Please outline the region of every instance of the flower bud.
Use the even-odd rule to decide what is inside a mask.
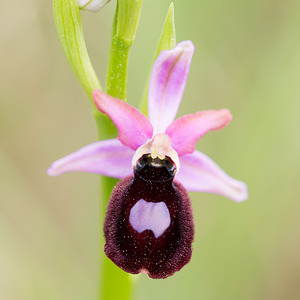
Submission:
[[[80,9],[90,11],[97,12],[99,10],[109,2],[111,0],[78,0],[78,2]]]

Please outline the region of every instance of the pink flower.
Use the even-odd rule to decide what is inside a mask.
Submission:
[[[184,41],[171,50],[161,52],[154,64],[149,85],[148,104],[149,119],[139,111],[123,101],[114,98],[96,89],[93,94],[94,101],[98,109],[109,116],[119,131],[118,138],[93,143],[53,163],[48,170],[49,175],[54,176],[69,172],[89,172],[122,179],[113,191],[108,207],[104,228],[106,240],[105,251],[108,257],[125,271],[136,274],[142,272],[153,278],[164,278],[179,270],[190,260],[194,229],[190,201],[186,190],[219,194],[240,203],[248,197],[246,184],[230,177],[214,162],[204,154],[194,149],[198,139],[210,131],[222,129],[231,121],[231,114],[227,109],[203,111],[184,116],[174,121],[184,90],[194,49],[192,42]]]

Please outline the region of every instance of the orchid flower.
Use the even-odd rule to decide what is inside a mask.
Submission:
[[[96,142],[54,162],[48,170],[49,175],[54,176],[69,172],[89,172],[122,179],[114,189],[110,198],[104,225],[104,232],[106,240],[105,253],[113,262],[125,271],[135,274],[142,272],[152,278],[164,278],[172,275],[190,261],[191,257],[194,232],[194,225],[190,201],[187,191],[194,191],[218,194],[238,202],[248,199],[246,184],[230,177],[210,158],[195,149],[198,139],[208,132],[221,129],[231,121],[231,114],[227,109],[203,111],[184,116],[174,121],[184,91],[194,49],[192,42],[185,41],[180,43],[173,49],[161,52],[154,64],[149,84],[148,103],[149,119],[134,107],[99,90],[93,92],[94,103],[100,111],[108,115],[118,129],[118,138]]]

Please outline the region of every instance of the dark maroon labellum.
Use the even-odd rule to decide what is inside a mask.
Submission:
[[[190,261],[191,257],[194,232],[194,224],[189,196],[181,184],[173,180],[176,171],[174,163],[167,157],[162,160],[158,158],[152,159],[150,155],[143,155],[135,167],[134,174],[121,180],[114,189],[110,198],[105,220],[104,231],[106,241],[105,248],[106,255],[118,266],[127,272],[135,274],[142,272],[152,278],[165,278],[172,275]]]

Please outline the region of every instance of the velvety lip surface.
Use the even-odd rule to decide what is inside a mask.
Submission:
[[[169,181],[166,186],[166,182],[153,184],[144,180],[137,176],[135,177],[130,176],[121,180],[115,188],[110,198],[105,220],[104,229],[106,242],[105,247],[105,253],[114,263],[127,272],[135,274],[142,272],[147,274],[152,278],[165,278],[172,275],[190,261],[192,252],[192,244],[194,233],[194,226],[190,200],[187,193],[180,183]],[[133,228],[129,220],[131,209],[141,200],[153,203],[165,203],[170,214],[170,226],[157,238],[152,230],[144,230],[139,232]]]

